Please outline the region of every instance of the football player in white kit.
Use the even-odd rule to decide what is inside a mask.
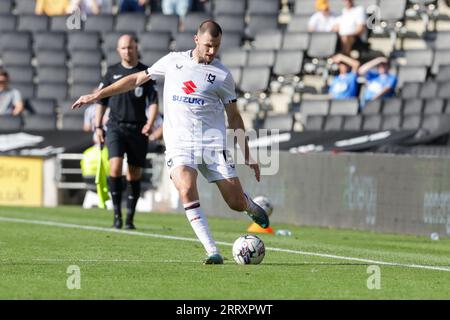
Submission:
[[[236,104],[235,84],[230,71],[215,57],[220,47],[222,31],[219,25],[210,19],[200,25],[194,38],[195,49],[184,52],[172,52],[163,57],[147,70],[130,75],[95,93],[80,97],[71,108],[77,108],[103,98],[133,90],[152,78],[165,77],[164,92],[164,117],[163,130],[166,147],[166,163],[172,180],[178,191],[188,219],[194,231],[208,253],[204,264],[223,264],[223,259],[215,242],[211,235],[205,215],[200,205],[197,184],[198,170],[210,182],[215,182],[228,206],[233,210],[245,213],[263,228],[269,227],[268,214],[245,193],[236,174],[235,167],[226,150],[226,133],[224,109],[227,114],[229,129],[245,131],[244,124]],[[258,164],[251,159],[247,139],[238,141],[247,165],[254,171],[256,180],[260,181],[260,169]]]

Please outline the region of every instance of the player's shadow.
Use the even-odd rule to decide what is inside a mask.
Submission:
[[[332,263],[334,262],[327,263],[307,262],[291,262],[271,263],[264,263],[266,262],[262,263],[266,266],[297,266],[295,267],[302,266],[369,266],[372,264],[366,263],[347,263],[343,262],[339,263]]]

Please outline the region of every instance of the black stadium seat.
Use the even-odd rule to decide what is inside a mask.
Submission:
[[[215,1],[214,4],[214,16],[218,17],[216,16],[223,14],[238,15],[242,15],[245,11],[246,2],[241,0],[227,0],[225,1]]]
[[[276,60],[273,69],[273,73],[278,76],[298,75],[302,70],[304,55],[302,51],[292,50],[282,50],[277,52],[276,56]]]
[[[102,53],[96,50],[89,50],[87,51],[75,51],[71,53],[71,62],[74,68],[75,67],[91,66],[95,67],[100,66],[102,59]]]
[[[35,131],[46,130],[55,130],[57,129],[56,124],[56,115],[43,115],[36,114],[32,115],[29,115],[25,117],[24,118],[24,130],[26,131],[31,130]]]
[[[1,1],[0,2],[0,14],[8,14],[12,12],[13,2],[13,0],[3,0]]]
[[[323,129],[325,121],[326,116],[320,115],[309,115],[306,120],[306,124],[304,125],[304,129],[307,131],[320,131]]]
[[[445,81],[450,81],[450,65],[441,65],[440,64],[438,73],[436,77],[436,81],[442,82]]]
[[[438,87],[438,83],[433,81],[428,81],[422,83],[419,90],[418,91],[418,97],[421,98],[433,98],[437,96]]]
[[[55,113],[56,108],[56,104],[55,100],[51,99],[32,99],[28,101],[28,102],[33,112],[37,114],[46,115],[54,115]]]
[[[20,91],[21,95],[23,99],[30,99],[34,97],[35,95],[35,88],[33,83],[31,82],[17,82],[11,81],[10,87],[14,88]]]
[[[139,44],[140,50],[144,51],[153,50],[168,50],[171,40],[171,36],[170,32],[165,32],[159,31],[161,32],[144,32],[139,34]]]
[[[21,15],[30,15],[35,13],[35,1],[25,0],[15,0],[15,6],[18,14]]]
[[[283,39],[282,50],[296,50],[305,51],[309,48],[310,37],[308,33],[296,32],[286,32],[284,35]]]
[[[409,99],[405,99],[403,105],[403,113],[404,115],[413,114],[419,114],[422,112],[423,106],[423,100],[421,99],[416,98],[413,98]]]
[[[231,67],[227,68],[229,69],[234,81],[235,81],[236,87],[236,88],[240,90],[240,88],[242,77],[242,67]]]
[[[423,113],[426,114],[442,114],[444,113],[445,101],[442,99],[436,98],[433,98],[425,100],[425,105]]]
[[[188,32],[195,33],[202,22],[206,20],[211,19],[211,17],[209,14],[201,12],[191,12],[193,13],[188,13],[184,18],[184,32]]]
[[[147,22],[147,18],[145,14],[141,13],[122,13],[117,16],[115,27],[115,31],[124,33],[128,32],[132,32],[137,33],[146,31]]]
[[[8,70],[10,81],[15,82],[32,83],[33,81],[34,74],[33,69],[31,66],[22,66],[18,67],[8,67],[7,72]]]
[[[39,66],[56,66],[63,67],[66,65],[67,61],[67,56],[65,51],[47,50],[41,50],[36,52],[36,59]]]
[[[421,85],[421,83],[419,82],[405,82],[401,90],[401,96],[406,99],[409,98],[415,98],[419,96],[419,92]]]
[[[67,23],[69,16],[64,15],[62,16],[54,16],[50,17],[50,31],[55,31],[68,32],[68,31],[72,32],[74,30],[69,30],[67,24]],[[81,31],[81,30],[82,29],[78,30]],[[81,29],[81,24],[80,27]]]
[[[290,131],[293,129],[294,119],[292,114],[285,114],[281,115],[277,115],[269,116],[265,119],[263,126],[264,129],[272,130],[273,129],[278,129],[282,131]]]
[[[65,130],[70,131],[74,130],[75,131],[79,131],[83,130],[84,119],[83,115],[77,114],[64,114],[62,117],[62,126],[61,130]]]
[[[310,19],[310,15],[305,15],[301,14],[303,15],[293,15],[290,20],[287,26],[287,31],[290,32],[308,32],[308,23]]]
[[[242,46],[243,33],[239,32],[228,32],[222,36],[221,45],[222,48],[238,48]]]
[[[313,32],[311,36],[309,47],[307,52],[309,57],[320,58],[328,58],[336,52],[337,42],[338,37],[336,33],[328,32],[330,33],[322,32]]]
[[[92,92],[97,86],[96,84],[88,83],[82,83],[80,84],[76,84],[72,85],[70,89],[70,93],[69,97],[72,99],[76,99],[80,97],[81,95],[85,95]]]
[[[20,117],[9,115],[1,115],[0,118],[0,131],[17,131],[21,130],[22,126],[22,118]]]
[[[263,31],[256,33],[255,38],[252,44],[252,45],[255,49],[262,50],[279,50],[281,47],[282,42],[282,38],[283,36],[281,31],[279,30],[269,30],[267,31]]]
[[[73,68],[72,73],[72,79],[74,84],[83,83],[88,84],[86,83],[92,84],[93,89],[96,86],[100,83],[101,79],[101,71],[100,66],[95,67],[91,66],[92,67],[81,67]]]
[[[248,7],[247,12],[249,15],[258,14],[266,14],[277,15],[279,11],[279,0],[248,0]]]
[[[240,49],[234,49],[226,50],[226,49],[221,51],[220,55],[220,59],[223,64],[228,67],[243,67],[247,64],[248,56],[248,51]]]
[[[36,97],[40,99],[56,99],[61,100],[66,98],[68,89],[67,88],[67,84],[65,83],[40,83],[37,88],[37,92]]]
[[[442,98],[450,98],[450,82],[440,82],[442,83],[438,83],[438,86],[437,97]]]
[[[221,15],[217,16],[215,20],[218,22],[222,29],[224,34],[222,35],[224,36],[230,32],[242,32],[245,28],[245,18],[243,14],[239,14],[241,15]],[[223,2],[228,2],[226,1],[220,1]]]
[[[340,131],[342,128],[344,121],[344,116],[340,115],[328,115],[325,120],[324,131]]]
[[[367,115],[372,115],[381,114],[382,108],[382,101],[381,99],[377,99],[377,100],[368,101],[362,110],[362,114]]]
[[[414,81],[417,81],[422,82],[426,80],[427,72],[427,67],[418,67],[400,66],[398,72],[398,77],[397,75],[398,80],[397,85],[398,88],[401,88],[406,81],[411,81],[409,80],[414,79]]]
[[[104,33],[108,32],[112,32],[114,28],[114,15],[102,14],[100,15],[93,15],[88,17],[85,22],[84,26],[84,30],[87,31],[94,31]]]
[[[342,130],[347,131],[359,131],[361,130],[362,120],[362,116],[360,115],[355,115],[353,116],[345,116],[344,118],[344,122]]]
[[[246,29],[246,34],[249,38],[253,38],[255,34],[261,30],[276,30],[278,27],[278,16],[276,15],[252,15],[251,17],[250,15],[250,20]]]
[[[22,50],[27,51],[31,49],[31,34],[28,32],[7,32],[3,33],[0,33],[0,52],[9,49],[18,50]]]
[[[400,114],[390,114],[392,115],[387,115],[383,116],[381,129],[384,130],[400,130],[401,126],[401,118]]]
[[[254,94],[261,92],[265,92],[268,88],[270,76],[270,68],[266,67],[245,67],[242,71],[241,90],[244,92]]]
[[[41,15],[21,15],[19,17],[17,29],[19,31],[23,31],[38,32],[47,31],[49,28],[49,19],[47,16]]]
[[[30,66],[32,57],[31,51],[11,50],[5,50],[2,55],[2,59],[3,65],[7,67],[18,66]]]
[[[152,13],[150,17],[150,22],[149,20],[150,26],[150,31],[170,31],[173,37],[177,32],[178,30],[178,23],[179,19],[177,15],[165,15],[161,13]]]
[[[367,131],[376,131],[380,130],[382,121],[382,119],[381,115],[365,115],[364,118],[363,123],[362,130]]]
[[[359,104],[357,99],[355,98],[351,98],[349,99],[348,99],[331,100],[331,102],[329,114],[332,115],[356,115],[358,112],[359,108]]]
[[[302,115],[327,115],[329,111],[330,105],[330,101],[328,100],[312,100],[305,99],[301,101],[300,106],[300,111]]]
[[[316,0],[295,0],[294,13],[297,14],[301,14],[310,16],[316,12],[315,7]]]
[[[419,129],[421,124],[421,120],[422,116],[419,114],[415,114],[417,115],[405,115],[403,118],[402,125],[402,129],[405,130],[415,130]]]
[[[68,70],[63,66],[48,66],[44,67],[38,67],[37,70],[37,74],[39,82],[40,83],[47,83],[45,84],[54,83],[58,84],[61,83],[65,83],[67,82],[68,74]]]
[[[247,62],[247,66],[252,67],[271,67],[274,65],[275,59],[275,51],[271,50],[250,50],[249,53]]]
[[[401,98],[397,98],[393,97],[391,98],[387,98],[383,99],[383,105],[382,114],[385,115],[394,115],[401,114],[402,110],[403,102]]]
[[[16,30],[16,26],[17,20],[15,16],[8,14],[0,14],[0,32],[14,31]]]
[[[194,42],[193,37],[194,36],[192,32],[182,32],[175,35],[175,47],[176,51],[185,51],[191,49],[195,46]]]
[[[100,45],[100,35],[96,32],[81,32],[73,31],[68,33],[68,43],[67,48],[69,52],[77,50],[98,50]]]
[[[166,55],[167,55],[169,51],[167,49],[165,50],[160,50],[154,49],[156,50],[141,51],[141,61],[145,64],[150,66]]]
[[[66,34],[63,32],[52,31],[54,32],[41,32],[33,34],[33,47],[35,52],[42,50],[56,50],[60,51],[65,50],[66,44]]]

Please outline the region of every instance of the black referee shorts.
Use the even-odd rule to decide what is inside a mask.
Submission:
[[[140,167],[145,167],[145,163],[148,145],[148,137],[142,134],[141,132],[143,125],[139,125],[123,123],[118,124],[108,124],[108,129],[106,133],[106,145],[108,149],[109,159],[116,157],[120,157],[123,158],[125,153],[127,154],[127,161],[129,165]]]

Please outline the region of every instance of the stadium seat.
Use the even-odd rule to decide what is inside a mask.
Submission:
[[[4,32],[15,31],[16,29],[17,19],[15,16],[8,14],[0,14],[0,32]]]
[[[450,81],[450,65],[441,65],[440,64],[438,73],[436,77],[436,81],[442,82],[445,81]]]
[[[89,67],[77,67],[72,69],[72,79],[74,84],[80,84],[82,83],[87,84],[91,84],[93,89],[94,88],[98,86],[98,85],[101,81],[101,70],[100,66],[95,67],[91,66]]]
[[[419,89],[420,91],[421,83],[419,82],[405,82],[401,90],[401,94],[402,98],[406,99],[411,98],[415,98],[419,96]]]
[[[120,32],[111,32],[109,33],[103,33],[102,36],[102,43],[101,47],[104,54],[107,55],[112,52],[116,52],[118,42],[119,38],[124,34]],[[92,50],[94,49],[89,49]]]
[[[401,98],[391,97],[393,98],[388,98],[382,99],[383,103],[382,114],[385,115],[396,115],[401,114],[402,110],[403,102]]]
[[[384,130],[396,130],[396,131],[401,129],[401,118],[400,114],[390,114],[392,115],[387,115],[383,116],[381,129]]]
[[[361,130],[362,120],[362,116],[360,115],[356,115],[352,116],[345,116],[343,125],[342,130],[347,131],[359,131]]]
[[[419,114],[422,112],[423,106],[423,100],[421,99],[415,98],[411,98],[409,99],[405,99],[403,105],[403,113],[404,115],[415,114]]]
[[[38,52],[42,50],[65,50],[66,44],[66,34],[63,32],[59,32],[56,31],[52,32],[41,32],[33,34],[33,44],[34,52]]]
[[[319,131],[323,130],[324,125],[326,116],[321,115],[308,115],[307,119],[306,117],[306,122],[304,126],[305,131]]]
[[[12,12],[13,4],[13,0],[4,0],[0,1],[0,15],[5,14],[10,14]]]
[[[276,30],[278,27],[278,16],[276,15],[252,15],[248,24],[246,30],[246,36],[252,39],[253,39],[255,34],[261,30]]]
[[[120,63],[121,60],[117,52],[113,51],[111,51],[106,54],[106,62],[108,66],[111,66]]]
[[[215,1],[214,4],[214,16],[216,17],[222,14],[239,15],[243,14],[245,12],[246,2],[247,1],[237,0],[229,0],[225,1]]]
[[[30,51],[7,50],[3,52],[2,57],[2,62],[3,64],[6,68],[14,66],[31,66],[31,62],[32,56],[31,51]]]
[[[303,115],[327,115],[329,111],[330,105],[330,101],[328,100],[311,100],[305,99],[300,102],[300,113]]]
[[[117,16],[115,27],[115,31],[124,33],[128,32],[137,33],[146,31],[147,22],[147,18],[145,14],[139,13],[122,13]]]
[[[7,115],[0,115],[0,131],[17,131],[21,130],[22,126],[22,118],[17,116]]]
[[[34,74],[33,69],[31,66],[22,66],[18,67],[8,67],[7,72],[8,70],[10,80],[13,82],[17,82],[32,83],[33,81]]]
[[[51,99],[32,99],[28,101],[28,103],[34,113],[42,115],[54,115],[55,113],[56,108],[56,104],[55,100]]]
[[[377,100],[368,101],[362,109],[361,113],[364,115],[374,115],[381,114],[382,106],[382,101],[381,99],[377,99]]]
[[[89,16],[86,20],[84,24],[84,30],[87,31],[91,31],[103,33],[112,32],[114,28],[115,21],[114,20],[114,15],[102,14],[100,15],[93,15]]]
[[[380,130],[382,121],[381,115],[366,115],[365,117],[364,115],[362,130],[367,131],[376,131]]]
[[[40,83],[37,88],[37,92],[36,97],[40,99],[56,99],[61,100],[66,98],[67,96],[67,87],[66,83]]]
[[[432,81],[428,81],[422,83],[419,90],[418,91],[418,97],[423,99],[426,98],[433,98],[437,96],[438,84],[437,82]]]
[[[173,37],[178,31],[178,23],[179,19],[177,15],[165,15],[161,13],[153,13],[150,17],[150,31],[166,31],[171,32],[172,36]]]
[[[255,39],[252,43],[253,48],[260,50],[278,50],[281,48],[282,40],[282,32],[279,30],[270,30],[266,31],[259,32],[255,35]]]
[[[69,17],[68,15],[64,15],[62,16],[54,16],[50,17],[50,31],[56,31],[65,32],[69,31],[71,32],[73,30],[68,30],[67,23]]]
[[[72,111],[71,106],[73,105],[74,101],[73,99],[67,100],[63,99],[59,99],[57,104],[59,109],[60,114],[64,116],[65,114],[69,114],[84,115],[86,108],[81,108],[73,109]]]
[[[400,66],[398,72],[398,77],[397,75],[398,80],[397,85],[398,88],[401,88],[406,81],[411,81],[409,80],[413,79],[416,81],[423,82],[426,80],[427,74],[427,68],[425,67],[418,67]]]
[[[303,15],[296,15],[292,16],[288,24],[287,25],[287,31],[290,32],[308,32],[308,23],[310,19],[310,17],[311,16],[302,14]]]
[[[167,49],[165,50],[159,50],[155,49],[155,50],[142,51],[141,54],[141,62],[149,66],[153,65],[156,62],[164,56],[168,54],[169,51]]]
[[[102,57],[102,53],[96,50],[87,50],[85,51],[75,51],[71,53],[71,61],[72,65],[74,68],[78,67],[89,66],[96,67],[101,65]]]
[[[53,83],[59,84],[60,83],[65,83],[67,82],[68,74],[68,70],[63,66],[39,66],[37,69],[37,74],[39,83],[44,83],[48,84]]]
[[[310,37],[308,33],[296,32],[285,32],[283,38],[282,50],[296,50],[305,51],[308,49],[309,45]]]
[[[0,34],[0,51],[9,50],[7,49],[20,50],[27,51],[31,49],[31,34],[28,32],[5,32]]]
[[[222,48],[237,48],[241,47],[242,43],[243,35],[241,32],[228,32],[222,36],[221,45]]]
[[[66,53],[65,51],[47,50],[41,50],[36,52],[36,59],[39,66],[56,66],[63,67],[65,66],[67,62],[67,58]]]
[[[98,32],[82,32],[74,31],[68,33],[68,43],[67,48],[69,52],[79,50],[98,50],[100,46],[100,37]]]
[[[315,32],[311,34],[309,47],[307,53],[309,57],[314,58],[327,58],[331,56],[336,52],[337,42],[338,38],[336,33],[331,33]]]
[[[427,132],[432,133],[433,133],[440,129],[444,120],[443,115],[426,115],[423,119],[421,126],[421,128],[426,130]]]
[[[242,14],[238,15],[221,15],[217,16],[215,20],[219,23],[223,31],[223,36],[227,35],[230,32],[237,32],[241,33],[245,28],[245,23],[244,16],[245,15]],[[222,3],[228,1],[221,1]],[[242,1],[238,0],[240,1],[238,2],[244,2]]]
[[[430,70],[431,73],[435,75],[437,74],[441,65],[450,65],[450,50],[436,50],[434,56],[434,58],[432,66]]]
[[[331,102],[329,114],[332,115],[356,115],[358,112],[359,108],[359,104],[357,99],[355,98],[351,98],[349,99],[348,99],[331,100]]]
[[[242,78],[240,87],[242,91],[246,93],[255,94],[261,92],[265,92],[268,88],[270,76],[270,67],[244,67],[242,71]]]
[[[76,99],[83,95],[89,94],[90,93],[97,87],[98,83],[97,82],[97,86],[95,83],[82,83],[78,84],[73,84],[70,89],[69,97],[72,99]]]
[[[202,12],[191,12],[193,13],[188,13],[184,18],[184,32],[196,33],[197,30],[199,26],[202,22],[206,20],[211,19],[211,17],[209,14]]]
[[[64,114],[62,117],[62,125],[61,130],[70,131],[79,131],[83,130],[84,118],[84,116],[79,114]]]
[[[436,37],[434,43],[434,48],[437,50],[445,50],[450,49],[450,31],[442,31],[436,33]]]
[[[20,91],[21,95],[23,99],[30,99],[34,97],[35,95],[35,88],[33,83],[31,82],[19,82],[11,81],[10,87],[14,88]]]
[[[275,63],[273,69],[273,73],[278,76],[291,76],[300,74],[302,70],[304,55],[302,51],[292,50],[281,50],[277,52],[276,57]]]
[[[277,15],[279,11],[279,0],[248,0],[248,3],[247,14],[251,15],[258,14],[264,14]]]
[[[15,6],[16,10],[19,15],[30,15],[35,14],[35,1],[25,0],[15,0]]]
[[[295,14],[301,14],[305,15],[310,16],[316,12],[315,7],[316,0],[295,0],[294,11]]]
[[[266,117],[264,121],[263,128],[269,130],[278,129],[281,131],[292,131],[294,122],[294,119],[292,114],[285,114],[281,115],[274,115]]]
[[[242,67],[229,67],[230,72],[235,82],[237,89],[241,90],[240,89],[242,77]]]
[[[185,51],[191,49],[193,49],[195,45],[193,38],[193,36],[194,36],[192,32],[181,32],[175,35],[175,47],[176,51]]]
[[[344,121],[344,117],[341,115],[328,115],[325,120],[325,124],[323,130],[326,131],[340,131],[342,128]]]
[[[47,16],[41,15],[40,16],[36,15],[20,15],[19,18],[18,22],[17,31],[23,31],[38,32],[47,31],[49,28],[49,19]]]
[[[229,50],[223,50],[220,54],[220,59],[223,64],[228,67],[243,67],[247,64],[248,56],[248,51],[240,49],[231,49]]]
[[[250,50],[248,55],[247,66],[252,67],[271,67],[274,65],[275,59],[275,52],[272,50]]]
[[[421,122],[421,115],[406,115],[403,117],[402,126],[401,128],[404,130],[416,130],[420,128]]]
[[[424,108],[423,113],[427,115],[436,114],[442,114],[444,113],[445,101],[442,99],[436,98],[432,98],[430,99],[426,99]]]
[[[380,18],[382,21],[393,22],[399,21],[404,19],[406,6],[407,4],[407,0],[398,0],[394,1],[390,0],[380,0],[379,4],[380,12]]]
[[[35,131],[48,130],[55,130],[57,129],[56,124],[56,115],[43,115],[35,114],[33,115],[29,115],[25,117],[24,118],[24,125],[23,129],[26,131],[31,130]]]
[[[141,51],[156,50],[168,50],[171,40],[171,36],[170,32],[165,32],[161,31],[159,32],[146,32],[140,33],[138,37],[139,39],[139,46]]]
[[[450,82],[440,82],[442,83],[438,83],[438,88],[437,97],[442,98],[450,98]]]

